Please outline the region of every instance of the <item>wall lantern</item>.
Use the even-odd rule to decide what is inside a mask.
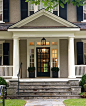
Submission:
[[[41,45],[46,45],[46,39],[43,37],[41,40]]]

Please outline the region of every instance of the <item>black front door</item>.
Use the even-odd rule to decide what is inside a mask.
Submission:
[[[37,76],[39,77],[43,77],[44,76],[49,77],[50,75],[50,48],[48,47],[44,47],[46,48],[40,47],[42,48],[36,48],[37,59],[36,57],[37,61]]]

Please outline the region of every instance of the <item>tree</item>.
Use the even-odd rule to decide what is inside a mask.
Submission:
[[[75,5],[79,7],[80,6],[82,6],[86,4],[86,0],[29,0],[25,0],[25,2],[30,2],[31,4],[40,5],[40,1],[44,4],[43,5],[46,9],[47,10],[51,9],[49,10],[51,10],[57,6],[58,4],[63,8],[64,8],[64,4],[67,4],[65,3],[70,4],[70,3],[73,4],[74,7]]]

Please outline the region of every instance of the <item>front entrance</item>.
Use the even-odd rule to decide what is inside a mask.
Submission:
[[[36,52],[37,56],[36,58],[37,62],[37,77],[50,77],[50,48],[48,47],[41,47],[39,48],[40,47],[36,48]]]

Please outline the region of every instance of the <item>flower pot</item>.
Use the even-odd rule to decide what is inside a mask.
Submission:
[[[52,71],[52,77],[54,78],[58,78],[58,71]]]
[[[35,72],[31,72],[30,70],[29,74],[29,78],[35,78]]]

